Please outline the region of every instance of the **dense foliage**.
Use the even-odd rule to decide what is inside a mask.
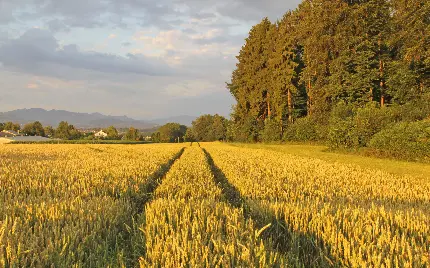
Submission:
[[[238,63],[228,87],[237,102],[233,110],[229,132],[234,140],[248,142],[281,140],[327,140],[332,147],[365,147],[371,138],[391,122],[424,120],[430,113],[428,106],[430,79],[430,2],[422,0],[373,0],[357,1],[335,0],[304,0],[296,10],[287,12],[281,20],[273,24],[266,18],[252,28],[238,56]],[[336,116],[339,104],[348,107],[349,114]]]
[[[403,122],[392,125],[390,128],[387,128],[373,136],[369,143],[369,147],[376,149],[386,155],[411,160],[421,159],[430,160],[430,120],[425,121],[413,122]]]
[[[183,142],[187,131],[187,127],[183,125],[181,125],[177,123],[168,123],[158,128],[158,131],[157,131],[152,134],[151,138],[153,142],[162,142],[166,143],[177,142]]]
[[[227,139],[227,132],[228,120],[225,118],[217,114],[213,115],[203,115],[198,118],[192,122],[192,132],[188,133],[188,137],[191,141],[193,139],[197,141],[223,141]]]

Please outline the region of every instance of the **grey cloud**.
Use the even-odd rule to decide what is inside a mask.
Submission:
[[[126,18],[133,18],[145,26],[152,25],[162,29],[169,29],[183,22],[187,22],[190,17],[202,20],[214,19],[218,15],[241,21],[255,22],[267,16],[273,20],[281,17],[288,9],[294,9],[302,0],[268,0],[264,1],[258,0],[208,0],[204,1],[198,0],[124,0],[120,1],[112,0],[73,0],[16,0],[0,2],[0,24],[9,22],[15,19],[12,14],[24,6],[31,6],[31,12],[21,13],[19,20],[24,21],[31,19],[35,20],[45,18],[56,19],[50,22],[52,28],[65,30],[69,27],[84,27],[88,28],[108,26],[121,27],[127,27]],[[180,6],[188,6],[184,11]],[[60,25],[67,26],[61,29]]]
[[[235,56],[243,43],[248,27],[267,15],[272,21],[281,17],[288,9],[295,8],[300,0],[216,0],[73,0],[0,0],[0,82],[6,81],[0,88],[0,106],[14,108],[37,106],[49,107],[53,102],[58,108],[76,111],[97,111],[105,113],[122,114],[144,118],[149,114],[155,117],[162,117],[174,114],[184,114],[197,115],[204,113],[220,113],[227,116],[234,101],[225,87],[236,61]],[[179,46],[165,52],[165,56],[172,58],[177,56],[181,59],[179,65],[172,70],[163,60],[132,54],[121,56],[103,53],[81,51],[77,45],[60,46],[51,33],[73,31],[73,27],[113,29],[117,27],[129,28],[133,31],[143,28],[155,28],[155,32],[170,29],[181,30],[187,39],[180,41],[197,50],[207,46],[210,52],[201,54],[189,54]],[[21,31],[30,25],[37,25],[49,29],[49,31],[33,29],[28,31],[19,38],[11,40],[1,33],[2,28],[11,35]],[[188,97],[181,95],[168,95],[164,93],[169,87],[175,89],[175,86],[199,93]],[[223,33],[215,37],[192,39],[190,35],[204,35],[211,29],[220,29]],[[34,75],[41,77],[40,88],[36,89],[26,88],[27,83],[33,83]],[[61,86],[42,84],[52,78],[59,78]],[[122,46],[133,48],[135,44],[123,39]],[[15,92],[6,99],[7,92]],[[192,83],[197,80],[202,83]]]
[[[47,22],[47,24],[48,28],[52,31],[50,32],[68,32],[70,31],[70,27],[64,23],[64,21],[57,19],[53,19]]]
[[[82,69],[104,73],[119,74],[126,74],[167,75],[173,75],[173,70],[161,60],[149,58],[142,55],[128,55],[128,57],[122,57],[108,54],[93,52],[81,52],[76,45],[69,45],[60,50],[57,40],[47,31],[36,29],[31,29],[18,39],[8,41],[0,47],[0,61],[3,62],[5,68],[9,67],[31,73],[38,72],[46,72],[46,75],[51,75],[51,72],[58,73],[57,67],[68,69]]]

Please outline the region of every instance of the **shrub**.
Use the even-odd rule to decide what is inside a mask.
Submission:
[[[373,103],[361,108],[356,108],[351,105],[340,103],[332,111],[329,122],[328,139],[329,146],[333,148],[357,148],[366,146],[373,136],[391,123],[395,122],[397,120],[395,114],[391,108],[379,108],[377,104]]]
[[[281,125],[280,121],[275,119],[270,119],[272,120],[266,120],[264,128],[260,133],[260,137],[263,142],[268,142],[279,141],[281,138]]]
[[[283,139],[287,141],[316,141],[321,139],[320,134],[319,136],[318,126],[314,119],[310,117],[303,117],[305,118],[300,118],[296,120],[296,122],[286,128],[285,133],[284,131]]]
[[[386,128],[375,135],[369,142],[369,147],[380,151],[383,153],[393,157],[409,160],[429,160],[430,154],[430,120],[424,120],[426,121],[412,122],[404,122],[398,123]]]
[[[363,108],[359,108],[355,111],[355,115],[353,119],[354,124],[353,129],[354,145],[357,147],[365,147],[374,135],[383,129],[388,125],[396,121],[396,117],[394,116],[393,111],[389,108],[378,108],[375,104],[371,104]]]
[[[396,117],[401,121],[405,121],[412,122],[423,120],[430,117],[430,95],[426,95],[418,99],[400,106],[395,106],[391,108]]]

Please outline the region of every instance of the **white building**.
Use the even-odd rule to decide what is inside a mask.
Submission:
[[[101,130],[93,135],[98,138],[106,138],[108,136],[107,132],[106,134],[103,130]]]

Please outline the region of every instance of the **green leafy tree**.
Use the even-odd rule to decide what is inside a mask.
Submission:
[[[194,132],[192,128],[188,128],[185,134],[184,138],[186,142],[194,142],[196,140],[195,137]]]
[[[19,131],[21,128],[19,124],[17,123],[10,122],[6,122],[4,126],[4,130]]]
[[[207,115],[202,115],[192,122],[192,129],[194,137],[197,141],[206,141],[227,140],[227,134],[228,120],[225,118],[217,114],[213,115]]]
[[[58,126],[56,130],[55,131],[55,138],[66,140],[68,140],[70,137],[69,125],[67,122],[63,121],[61,121]]]
[[[140,137],[140,135],[139,130],[134,128],[135,127],[130,127],[126,133],[124,137],[125,140],[134,141],[138,141]]]
[[[215,140],[222,141],[226,140],[227,136],[227,132],[228,120],[225,118],[217,114],[216,113],[213,117],[212,131],[214,139]]]
[[[183,141],[183,139],[186,133],[187,127],[183,125],[181,125],[177,123],[167,123],[159,128],[158,131],[160,134],[160,142],[177,142],[178,140]]]
[[[44,128],[45,136],[48,137],[54,137],[55,135],[55,130],[51,127],[53,126],[47,126]]]
[[[71,140],[80,139],[82,136],[81,132],[78,131],[73,125],[69,125],[68,122],[62,121],[61,121],[55,131],[55,133],[54,137],[60,139],[67,140]]]
[[[104,130],[104,132],[109,136],[105,137],[110,140],[117,140],[119,139],[119,135],[117,129],[113,126],[111,126]]]
[[[160,137],[160,132],[157,131],[157,132],[152,133],[151,138],[152,142],[158,143],[161,142]]]
[[[0,123],[0,132],[4,130],[5,124],[4,123]]]
[[[268,67],[269,59],[272,52],[270,49],[273,45],[272,41],[268,42],[275,33],[274,25],[266,18],[258,24],[252,27],[245,44],[237,57],[238,61],[237,67],[233,73],[231,82],[227,85],[232,95],[236,99],[237,103],[234,107],[232,116],[234,119],[232,124],[238,124],[243,132],[253,134],[258,133],[264,126],[264,120],[271,117],[272,110],[271,106],[272,100],[270,79]],[[257,140],[259,135],[252,135],[252,139]],[[250,129],[243,129],[248,126]]]
[[[21,131],[25,134],[31,136],[45,136],[45,131],[42,124],[38,121],[35,122],[26,124]]]

